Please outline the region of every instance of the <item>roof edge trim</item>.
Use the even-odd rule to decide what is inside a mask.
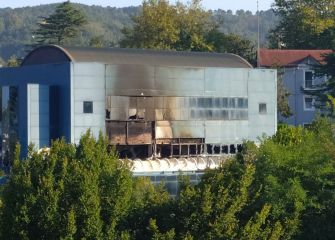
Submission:
[[[25,64],[26,59],[29,59],[30,56],[37,51],[38,51],[43,48],[54,48],[63,52],[68,59],[70,61],[74,61],[74,59],[68,51],[64,48],[58,45],[50,44],[48,45],[43,45],[36,48],[31,51],[26,55],[22,61],[21,66],[24,66]]]
[[[254,68],[251,63],[244,58],[236,54],[231,53],[227,53],[234,56],[240,59],[241,60],[251,68]]]

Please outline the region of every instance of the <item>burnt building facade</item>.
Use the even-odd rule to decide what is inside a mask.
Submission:
[[[37,48],[29,53],[18,68],[0,68],[0,84],[2,88],[2,105],[1,134],[3,141],[2,152],[6,152],[6,145],[15,136],[25,149],[31,141],[39,148],[49,145],[52,139],[63,137],[70,142],[76,143],[89,127],[95,136],[102,130],[108,137],[111,144],[115,145],[121,157],[136,158],[159,157],[190,157],[204,155],[218,155],[238,152],[239,145],[245,140],[257,141],[261,135],[274,135],[277,126],[276,79],[276,71],[269,69],[253,69],[248,62],[236,55],[226,54],[177,52],[125,49],[117,49],[69,48],[52,45]]]

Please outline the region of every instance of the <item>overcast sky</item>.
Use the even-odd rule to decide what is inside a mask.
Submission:
[[[255,12],[257,8],[257,0],[202,0],[202,5],[207,9],[217,9],[219,8],[225,10],[229,9],[235,11],[240,9],[249,10]],[[82,3],[82,4],[91,5],[109,6],[116,7],[137,6],[141,4],[143,0],[95,0],[97,1],[91,0],[71,0],[71,2]],[[34,6],[43,4],[64,2],[64,0],[0,0],[0,8],[10,7],[13,8],[29,6]],[[259,0],[259,10],[268,10],[271,6],[274,0]],[[182,0],[185,4],[188,0]],[[174,0],[170,0],[171,3],[176,1]]]

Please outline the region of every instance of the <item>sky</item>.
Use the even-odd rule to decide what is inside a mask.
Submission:
[[[217,9],[219,8],[225,10],[231,10],[234,12],[240,9],[249,10],[255,12],[257,8],[257,0],[202,0],[202,4],[205,9]],[[88,5],[97,5],[106,7],[107,6],[116,7],[137,6],[142,4],[142,0],[85,0],[71,0],[71,2],[81,3]],[[10,7],[13,8],[23,7],[30,6],[34,6],[44,4],[64,2],[66,0],[0,0],[0,8]],[[271,6],[274,0],[258,0],[259,4],[259,10],[268,10]],[[187,3],[189,0],[181,0],[181,2]],[[168,1],[171,3],[175,2],[175,0]]]

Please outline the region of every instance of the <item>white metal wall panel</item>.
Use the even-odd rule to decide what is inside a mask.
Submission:
[[[91,129],[92,134],[97,137],[100,131],[105,132],[105,65],[97,63],[73,63],[73,110],[72,108],[73,115],[74,133],[73,140],[77,143],[82,135],[88,130],[86,129]],[[84,101],[93,101],[93,113],[83,113],[83,105]]]
[[[33,84],[27,84],[27,113],[28,139],[28,143],[33,143],[37,149],[47,146],[49,146],[50,136],[50,122],[49,99],[49,86],[45,85]]]

